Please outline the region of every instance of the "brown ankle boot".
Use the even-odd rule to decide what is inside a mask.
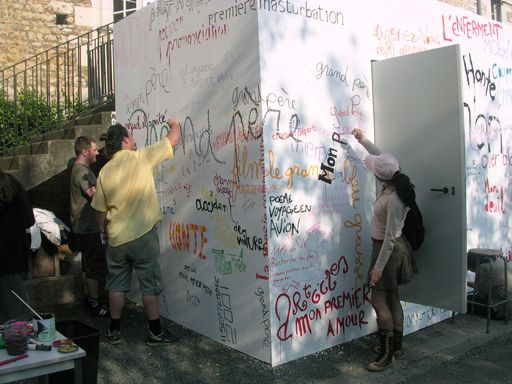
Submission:
[[[380,346],[380,353],[376,360],[366,366],[366,369],[373,372],[379,372],[385,369],[391,365],[393,360],[393,332],[388,330],[379,330]]]
[[[399,331],[395,330],[393,332],[393,347],[394,355],[395,359],[400,360],[404,358],[403,339],[403,331]]]
[[[394,358],[398,360],[404,359],[405,355],[403,345],[403,331],[399,331],[395,330],[393,332],[393,350]],[[380,344],[379,346],[375,346],[372,350],[375,354],[379,355],[381,350]]]

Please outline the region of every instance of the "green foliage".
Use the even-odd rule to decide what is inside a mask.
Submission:
[[[7,96],[5,93],[0,91],[0,156],[4,154],[7,149],[28,142],[30,137],[37,136],[62,123],[71,117],[87,110],[87,105],[78,102],[78,98],[74,98],[70,100],[65,96],[60,108],[54,100],[47,101],[46,95],[37,94],[34,90],[27,90],[19,93],[16,100]]]

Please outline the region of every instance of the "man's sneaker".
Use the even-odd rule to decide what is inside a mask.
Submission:
[[[168,331],[164,330],[160,333],[161,334],[155,335],[150,331],[149,332],[147,341],[147,345],[151,346],[158,345],[164,345],[173,343],[179,340],[180,338],[179,336],[171,335]]]
[[[110,328],[107,332],[106,338],[111,345],[115,345],[120,343],[121,341],[121,331],[119,330],[115,330],[111,331]]]
[[[100,303],[98,304],[90,307],[90,312],[91,316],[96,317],[108,318],[110,317],[110,313],[108,308],[104,304]]]

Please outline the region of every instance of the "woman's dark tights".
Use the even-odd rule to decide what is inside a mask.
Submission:
[[[377,315],[377,323],[380,330],[392,330],[400,332],[403,332],[403,325],[404,317],[402,308],[398,294],[398,289],[392,290],[380,290],[372,289],[371,304]]]

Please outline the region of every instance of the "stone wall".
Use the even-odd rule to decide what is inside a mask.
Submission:
[[[465,9],[472,12],[477,13],[477,0],[439,0],[439,1],[461,8]],[[480,0],[481,15],[486,17],[491,18],[492,14],[491,4],[491,0]]]
[[[0,0],[0,20],[2,20],[2,27],[0,31],[0,41],[2,41],[2,49],[0,53],[0,70],[59,44],[67,41],[100,26],[106,24],[112,20],[112,0]],[[440,1],[477,13],[477,0],[440,0]],[[504,22],[512,22],[512,6],[503,1],[502,16]],[[480,0],[482,15],[492,18],[491,0]],[[64,20],[65,24],[56,24]],[[86,27],[85,23],[89,23]]]
[[[0,20],[2,20],[2,26],[0,30],[0,41],[2,41],[2,49],[0,53],[0,70],[48,49],[92,30],[92,26],[80,26],[75,23],[76,9],[91,8],[91,0],[0,0]]]
[[[489,0],[480,0],[480,11],[481,15],[489,18],[493,18],[493,13],[495,14],[495,18],[499,19],[501,18],[500,22],[507,23],[512,23],[512,0],[504,1],[498,1],[493,12],[493,6],[492,5],[493,1]],[[472,12],[477,13],[478,2],[475,0],[439,0],[439,1],[461,8],[468,10]]]

